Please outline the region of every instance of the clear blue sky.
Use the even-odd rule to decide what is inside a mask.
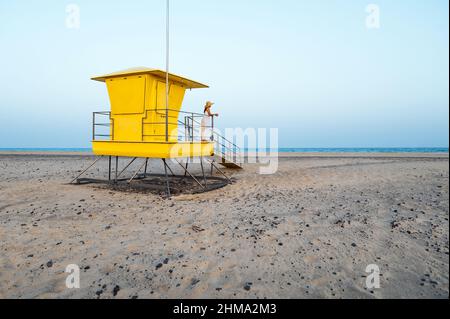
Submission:
[[[449,121],[449,24],[447,0],[366,0],[308,0],[250,0],[244,1],[172,0],[171,71],[211,85],[210,89],[188,91],[183,108],[200,112],[206,99],[215,100],[221,127],[279,127],[280,147],[405,147],[448,146]],[[109,102],[104,84],[89,80],[91,76],[135,66],[164,68],[165,0],[134,0],[12,1],[2,0],[0,4],[0,68],[0,147],[90,147],[91,111],[108,110]],[[66,4],[77,3],[81,10],[80,29],[66,29]],[[371,2],[380,6],[380,29],[367,29],[365,8]]]

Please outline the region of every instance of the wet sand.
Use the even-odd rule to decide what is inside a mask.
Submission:
[[[258,164],[247,164],[242,171],[224,170],[236,181],[231,185],[204,194],[180,195],[168,200],[154,193],[120,191],[94,185],[67,185],[69,181],[94,159],[88,154],[31,154],[1,152],[0,160],[0,298],[448,298],[449,245],[449,169],[448,154],[281,154],[278,171],[272,175],[258,175]],[[77,264],[81,269],[81,289],[68,289],[65,285],[67,264]],[[369,264],[377,264],[381,270],[380,289],[366,289],[366,268]],[[90,170],[88,176],[107,178],[107,160]],[[160,161],[151,161],[151,172],[164,172]],[[134,163],[124,175],[128,177],[141,163]],[[181,173],[181,169],[172,163],[175,173]],[[197,164],[193,169],[199,175],[201,169]]]

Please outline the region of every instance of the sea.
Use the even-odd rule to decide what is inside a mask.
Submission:
[[[348,147],[342,148],[310,148],[290,147],[285,148],[278,148],[278,152],[291,152],[314,153],[449,153],[449,147],[414,147],[416,148],[408,147],[356,147],[352,148]],[[91,152],[92,148],[0,148],[0,151],[25,152]],[[268,152],[271,150],[265,149],[257,149],[260,151]],[[246,149],[246,151],[255,151],[255,149]]]

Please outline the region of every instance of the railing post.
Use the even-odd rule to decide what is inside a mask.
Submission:
[[[95,112],[93,112],[92,119],[92,139],[94,142],[95,138]]]
[[[110,135],[111,141],[114,141],[114,119],[111,118],[111,113],[109,113],[110,121]]]
[[[165,126],[165,137],[167,143],[168,141],[168,108],[166,104],[166,111]]]
[[[214,116],[212,116],[211,119],[211,138],[210,136],[211,141],[214,141]]]
[[[188,136],[189,128],[188,130],[187,119],[185,115],[184,119],[185,133],[185,141],[188,141]]]
[[[194,115],[195,114],[191,113],[191,125],[192,123],[191,127],[192,131],[191,132],[191,141],[194,142]]]

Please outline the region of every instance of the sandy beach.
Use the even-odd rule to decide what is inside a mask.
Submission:
[[[297,153],[281,154],[278,170],[274,175],[258,175],[258,164],[247,164],[241,171],[225,170],[235,180],[233,184],[207,193],[175,196],[168,200],[154,193],[121,191],[98,185],[69,185],[70,180],[94,159],[88,154],[50,154],[1,152],[0,160],[0,298],[449,298],[449,167],[448,154],[303,154]],[[81,289],[67,289],[65,267],[76,263],[81,269]],[[380,289],[366,289],[366,268],[369,264],[378,264],[381,274]],[[106,178],[107,160],[90,170],[88,176]],[[149,166],[152,171],[162,171],[161,162],[155,161]],[[140,165],[134,162],[127,176]],[[174,171],[181,174],[181,169],[172,164]],[[200,169],[198,164],[192,169],[199,175]]]

